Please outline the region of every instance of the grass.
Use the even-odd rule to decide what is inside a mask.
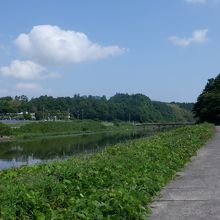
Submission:
[[[1,123],[0,124],[0,137],[5,136],[10,136],[12,134],[12,130],[8,125]]]
[[[99,121],[91,120],[75,120],[73,121],[67,121],[47,122],[49,121],[44,122],[40,122],[24,123],[23,125],[19,124],[18,123],[18,127],[15,123],[12,128],[12,135],[16,136],[16,139],[25,139],[47,138],[55,136],[66,136],[75,134],[94,133],[108,131],[120,130],[125,129],[129,129],[133,128],[133,125],[128,123],[115,123],[117,124]]]
[[[154,196],[158,194],[161,188],[174,178],[176,172],[183,168],[184,166],[196,152],[213,134],[213,126],[208,124],[202,124],[180,128],[172,131],[161,133],[150,138],[146,138],[130,141],[110,147],[104,151],[88,157],[77,158],[73,157],[67,161],[44,164],[7,170],[0,172],[0,219],[79,219],[147,219],[149,212],[148,206]]]

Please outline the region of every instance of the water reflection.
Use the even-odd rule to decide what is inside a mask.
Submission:
[[[129,131],[121,133],[106,133],[89,135],[75,136],[61,137],[48,139],[44,139],[35,141],[20,142],[8,142],[0,143],[0,169],[3,169],[13,167],[18,167],[25,164],[32,164],[41,162],[45,162],[53,160],[60,160],[65,159],[73,155],[86,154],[90,153],[94,153],[103,149],[107,146],[118,142],[122,142],[126,140],[137,138],[153,134],[151,132],[147,132],[143,129],[139,129],[134,131]]]

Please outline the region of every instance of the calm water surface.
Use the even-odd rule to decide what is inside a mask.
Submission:
[[[103,149],[107,146],[113,144],[131,139],[152,135],[152,132],[148,132],[144,129],[140,129],[135,131],[129,131],[121,133],[107,133],[88,135],[74,136],[62,137],[46,139],[31,141],[21,142],[10,142],[0,143],[0,169],[4,169],[14,167],[18,167],[22,165],[33,164],[42,162],[46,162],[54,160],[62,160],[67,158],[73,155],[78,155],[83,154],[94,153]]]

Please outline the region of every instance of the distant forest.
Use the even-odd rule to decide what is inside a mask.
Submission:
[[[56,119],[63,119],[66,117],[72,119],[93,119],[109,121],[119,120],[124,121],[149,122],[189,122],[194,121],[192,111],[193,103],[178,103],[174,102],[168,103],[155,101],[151,101],[148,97],[142,94],[135,94],[131,95],[118,93],[108,99],[104,96],[85,96],[75,95],[72,97],[59,97],[55,98],[47,95],[36,98],[28,99],[25,95],[13,97],[8,96],[0,98],[0,115],[2,116],[7,115],[12,113],[16,114],[24,111],[24,117],[29,120],[29,115],[25,115],[25,112],[31,113],[35,113],[36,119],[38,120],[49,119],[56,117]]]

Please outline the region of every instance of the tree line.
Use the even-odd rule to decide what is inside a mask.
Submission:
[[[203,91],[199,96],[194,106],[193,111],[199,122],[209,122],[220,125],[220,74],[213,78],[209,79]]]
[[[127,94],[118,93],[108,99],[104,96],[85,96],[75,95],[72,97],[54,97],[45,95],[35,98],[28,99],[26,95],[11,97],[9,96],[0,98],[0,114],[4,115],[10,113],[15,113],[24,112],[35,113],[37,121],[38,120],[46,119],[50,117],[57,117],[58,120],[60,115],[68,117],[71,119],[93,119],[111,121],[115,120],[143,122],[158,122],[193,121],[193,117],[191,110],[194,103],[168,103],[153,101],[148,97],[142,94],[135,94],[131,95]]]

